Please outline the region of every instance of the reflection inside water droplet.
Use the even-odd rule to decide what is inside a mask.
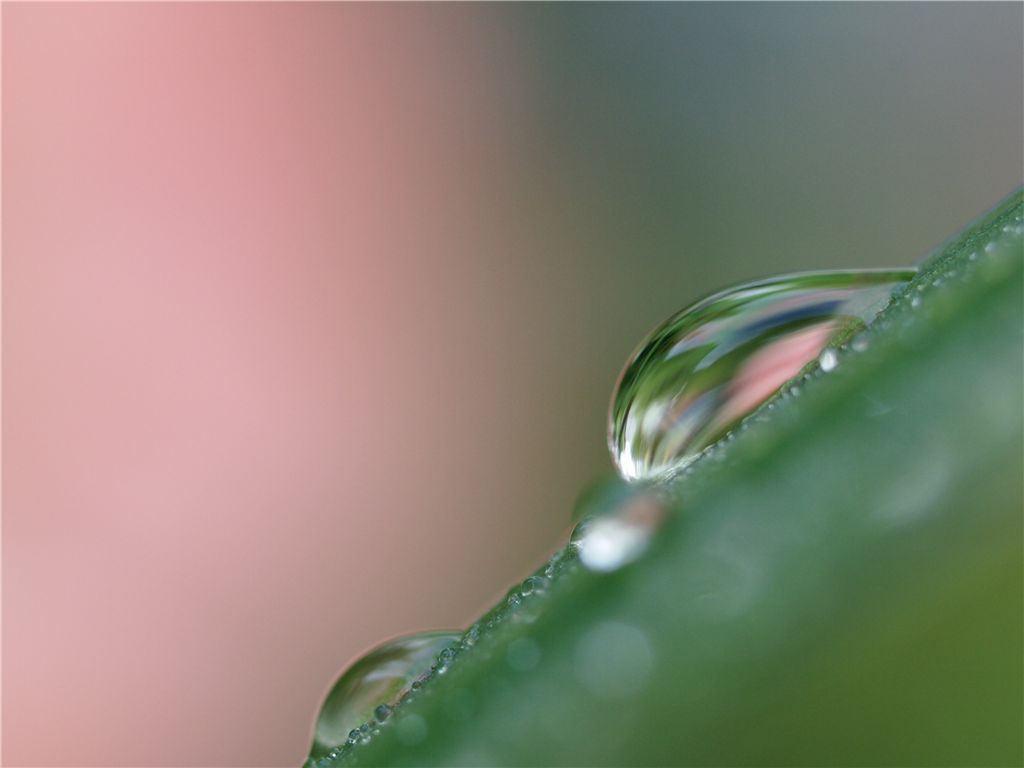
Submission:
[[[609,446],[620,473],[628,479],[650,478],[689,464],[702,450],[720,438],[820,354],[837,332],[869,322],[887,302],[894,288],[914,277],[915,269],[794,274],[741,285],[711,296],[679,312],[650,333],[627,362],[614,391],[609,416]]]
[[[360,739],[363,732],[359,729],[372,719],[382,722],[391,715],[391,706],[412,688],[415,680],[428,672],[438,656],[459,640],[461,633],[440,631],[419,633],[395,639],[375,648],[351,665],[339,678],[329,693],[321,709],[315,728],[311,757],[320,757],[350,739],[350,732]]]

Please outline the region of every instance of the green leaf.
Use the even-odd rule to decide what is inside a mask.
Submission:
[[[670,495],[672,511],[644,557],[612,574],[590,573],[563,551],[564,564],[544,590],[498,606],[481,621],[481,638],[400,706],[369,743],[351,748],[324,765],[458,766],[511,765],[1021,765],[1024,761],[1024,594],[1022,574],[1022,261],[1024,214],[1020,190],[943,247],[864,333],[841,351],[835,371],[813,373],[748,419],[746,425],[661,489]]]

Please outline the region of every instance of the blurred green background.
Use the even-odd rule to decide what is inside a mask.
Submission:
[[[563,541],[579,489],[610,469],[604,422],[612,384],[633,345],[657,322],[703,294],[731,283],[790,270],[898,266],[914,262],[1022,182],[1024,11],[1020,3],[806,4],[695,3],[522,5],[208,4],[4,4],[4,761],[21,765],[279,765],[302,761],[320,698],[344,664],[385,636],[466,624]],[[54,739],[54,689],[68,718]]]

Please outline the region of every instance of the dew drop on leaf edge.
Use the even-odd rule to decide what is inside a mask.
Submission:
[[[407,635],[386,642],[374,648],[351,664],[339,677],[326,697],[317,719],[310,754],[312,758],[319,758],[329,754],[333,749],[357,738],[366,736],[371,729],[366,724],[371,721],[382,722],[391,715],[393,705],[414,687],[414,682],[430,672],[432,665],[456,644],[463,633],[455,631],[432,631]]]
[[[894,290],[914,277],[915,268],[883,270],[861,270],[797,273],[742,284],[711,295],[672,315],[646,336],[628,360],[614,388],[609,412],[608,439],[612,458],[620,474],[628,480],[652,479],[685,467],[823,353],[837,333],[866,325],[888,302]],[[822,367],[827,369],[834,360],[826,355]]]

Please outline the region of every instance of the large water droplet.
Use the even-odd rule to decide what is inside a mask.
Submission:
[[[441,653],[457,642],[461,636],[460,632],[438,631],[418,633],[394,639],[375,648],[352,664],[339,678],[327,696],[316,723],[313,743],[310,754],[314,758],[328,754],[333,748],[343,744],[349,739],[350,732],[371,720],[382,721],[391,715],[391,707],[409,690],[416,679],[428,672]]]
[[[651,478],[682,467],[726,433],[822,352],[838,331],[867,323],[885,306],[894,288],[912,278],[916,270],[906,269],[791,274],[741,285],[710,296],[670,317],[646,337],[626,363],[613,393],[609,417],[609,446],[620,473],[627,479]]]

